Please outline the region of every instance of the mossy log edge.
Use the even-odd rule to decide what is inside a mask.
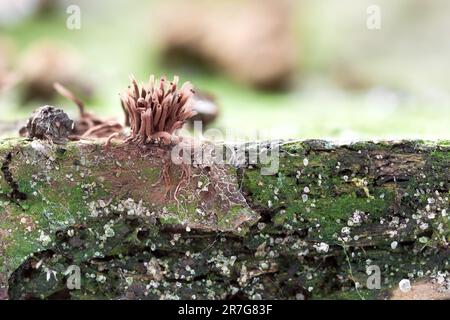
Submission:
[[[277,146],[279,150],[279,170],[274,175],[261,175],[261,165],[242,162],[233,166],[178,166],[170,163],[157,151],[121,144],[113,144],[106,151],[102,143],[71,142],[65,145],[53,145],[46,142],[21,139],[0,139],[0,297],[14,299],[230,299],[392,299],[401,279],[410,279],[413,285],[428,283],[436,289],[427,298],[448,298],[450,142],[400,141],[362,142],[339,145],[319,140],[247,144],[246,148]],[[74,265],[81,269],[81,289],[67,288],[67,268]],[[367,283],[369,265],[380,269],[381,288],[369,289]],[[425,297],[415,290],[415,298]]]

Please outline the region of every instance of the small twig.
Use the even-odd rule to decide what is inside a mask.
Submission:
[[[112,134],[107,138],[107,139],[104,146],[106,150],[108,150],[110,146],[112,139],[119,136],[119,133],[117,132]]]
[[[349,267],[349,271],[351,279],[354,283],[355,285],[355,289],[357,293],[361,300],[365,300],[364,298],[359,291],[358,288],[357,282],[354,277],[352,267],[350,261],[350,259],[346,250],[346,245],[344,244],[340,246],[343,248],[344,254],[345,254],[347,263]]]
[[[69,90],[59,83],[56,81],[53,85],[54,89],[60,94],[66,98],[72,101],[78,106],[80,113],[81,117],[85,115],[85,107],[83,102],[79,99]]]

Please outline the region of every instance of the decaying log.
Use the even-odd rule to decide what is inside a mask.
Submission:
[[[177,165],[170,161],[167,147],[148,147],[144,150],[132,145],[112,143],[106,151],[101,143],[70,142],[64,145],[53,145],[45,142],[13,139],[0,141],[0,297],[13,299],[51,298],[70,299],[223,299],[230,298],[253,299],[373,299],[398,298],[399,280],[410,279],[415,298],[426,283],[435,290],[426,297],[448,299],[450,145],[448,141],[430,143],[421,141],[367,142],[339,145],[317,140],[246,145],[247,150],[257,147],[279,147],[279,171],[263,176],[260,165],[238,160],[231,165]],[[66,285],[75,267],[81,271],[80,289]],[[380,275],[380,288],[372,288],[376,282],[377,267]]]

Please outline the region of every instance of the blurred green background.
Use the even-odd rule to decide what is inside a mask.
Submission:
[[[12,3],[25,2],[0,0],[0,17],[3,21],[0,27],[0,39],[8,44],[10,54],[8,68],[13,71],[19,68],[22,58],[35,43],[43,40],[53,42],[72,51],[80,62],[79,77],[92,91],[91,97],[80,95],[91,110],[102,116],[123,117],[118,95],[129,85],[129,75],[133,74],[140,80],[146,80],[150,74],[171,76],[178,73],[182,81],[189,80],[198,88],[214,95],[221,112],[212,127],[233,130],[238,135],[252,135],[259,130],[266,136],[273,138],[321,138],[346,139],[407,138],[450,139],[450,74],[449,70],[450,38],[449,2],[442,0],[351,1],[347,0],[312,0],[292,1],[289,13],[291,38],[295,64],[288,87],[282,90],[259,88],[238,79],[220,67],[204,68],[188,60],[181,64],[168,64],[158,41],[161,25],[169,27],[179,22],[177,17],[179,1],[165,1],[165,6],[172,6],[173,14],[161,19],[158,13],[160,2],[131,0],[125,1],[57,1],[27,14],[10,8]],[[0,121],[12,121],[28,117],[33,109],[43,104],[63,106],[74,115],[76,111],[70,102],[57,96],[56,100],[34,99],[23,102],[24,86],[19,82],[0,96]],[[226,14],[222,19],[218,10],[215,22],[230,32],[231,37],[242,37],[239,27],[258,32],[259,25],[241,23],[237,28]],[[81,29],[71,31],[66,27],[67,5],[77,4],[81,10]],[[366,25],[368,7],[374,4],[381,8],[381,29],[369,30]],[[202,19],[208,14],[207,10],[187,13],[193,20]],[[237,13],[244,8],[246,1],[231,1]],[[256,50],[257,43],[249,39],[247,51]],[[220,37],[213,27],[206,30],[212,37]],[[183,38],[189,38],[191,32],[186,28],[186,34],[179,34]],[[261,67],[270,62],[261,59]],[[272,41],[268,38],[263,40],[265,44]],[[224,49],[232,50],[224,43]]]

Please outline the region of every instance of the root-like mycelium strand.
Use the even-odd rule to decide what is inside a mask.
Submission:
[[[126,117],[126,122],[129,122],[131,127],[131,135],[126,141],[136,142],[140,144],[145,144],[157,141],[161,141],[165,144],[175,144],[181,140],[174,135],[175,131],[181,128],[187,120],[196,114],[191,107],[191,98],[194,93],[192,85],[188,82],[184,83],[178,91],[177,87],[179,79],[175,76],[173,81],[167,84],[165,77],[162,77],[158,84],[152,74],[147,85],[143,84],[139,87],[135,79],[131,78],[132,84],[121,98]]]
[[[59,94],[72,101],[77,105],[80,113],[80,118],[75,121],[74,135],[70,137],[73,140],[96,138],[108,138],[115,133],[119,133],[123,130],[123,126],[118,122],[114,120],[108,120],[102,119],[91,113],[87,112],[83,102],[79,99],[69,90],[60,84],[58,83],[54,83],[54,88]],[[113,137],[119,136],[117,134]]]

